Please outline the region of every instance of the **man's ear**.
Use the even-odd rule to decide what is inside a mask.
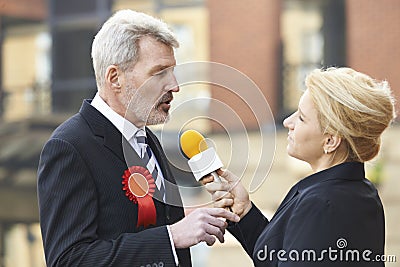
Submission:
[[[121,90],[121,85],[119,80],[120,72],[120,71],[116,65],[111,65],[106,69],[105,78],[105,79],[107,87],[111,88],[113,92],[115,92],[119,93]]]
[[[323,146],[325,154],[333,153],[340,145],[342,140],[340,136],[327,134],[326,135],[324,143],[324,146]]]

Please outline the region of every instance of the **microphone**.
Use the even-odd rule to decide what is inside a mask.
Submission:
[[[220,178],[215,171],[224,166],[221,161],[213,147],[209,148],[206,142],[204,137],[198,132],[194,130],[186,130],[180,137],[180,148],[184,155],[189,159],[188,164],[193,174],[197,181],[200,181],[204,176],[211,175],[213,176],[215,182],[221,182]]]

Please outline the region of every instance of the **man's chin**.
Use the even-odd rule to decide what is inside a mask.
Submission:
[[[170,119],[170,117],[168,113],[164,113],[163,111],[163,114],[157,113],[159,114],[150,114],[149,119],[148,117],[146,125],[156,125],[165,123],[169,121]]]

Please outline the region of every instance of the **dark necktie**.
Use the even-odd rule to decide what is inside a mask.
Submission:
[[[145,133],[144,130],[140,129],[135,134],[138,145],[141,151],[140,155],[139,155],[143,160],[147,168],[152,175],[152,176],[155,181],[156,186],[159,192],[155,191],[155,198],[160,197],[165,203],[165,187],[163,182],[163,178],[160,174],[157,167],[156,163],[156,159],[149,146],[147,142],[147,138]]]

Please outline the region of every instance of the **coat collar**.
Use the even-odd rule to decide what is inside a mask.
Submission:
[[[92,100],[86,99],[83,102],[83,103],[79,112],[87,122],[91,129],[94,134],[95,135],[103,138],[104,145],[109,149],[119,158],[123,161],[125,161],[123,153],[122,142],[123,137],[119,130],[102,114],[90,104]]]
[[[345,162],[340,164],[339,164],[332,167],[313,174],[305,178],[298,182],[298,190],[299,192],[314,185],[319,184],[328,180],[350,180],[352,181],[361,180],[365,178],[364,164],[360,162]]]
[[[322,183],[329,180],[351,180],[355,181],[364,179],[365,175],[364,168],[364,164],[359,162],[347,162],[340,164],[311,175],[303,179],[293,186],[284,199],[278,208],[275,214],[276,214],[281,210],[296,196],[306,190],[314,186]]]
[[[142,161],[131,146],[128,141],[124,138],[119,130],[102,114],[90,104],[91,100],[85,98],[79,112],[87,122],[95,136],[103,137],[103,144],[122,161],[126,163],[126,165],[140,165]],[[161,151],[163,151],[161,146],[158,141],[156,136],[146,127],[146,133],[148,138],[148,142],[163,172],[164,178],[174,183],[175,182],[169,168],[167,165],[167,160],[165,156]]]

